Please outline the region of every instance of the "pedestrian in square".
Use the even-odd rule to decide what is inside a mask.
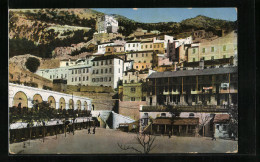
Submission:
[[[95,134],[95,126],[93,129],[93,134]]]
[[[88,134],[91,134],[90,130],[90,126],[88,129]]]
[[[169,138],[171,138],[171,131],[169,131]]]

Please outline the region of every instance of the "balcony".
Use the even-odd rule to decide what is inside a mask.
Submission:
[[[178,91],[169,91],[167,92],[163,91],[163,95],[177,95],[181,93]]]

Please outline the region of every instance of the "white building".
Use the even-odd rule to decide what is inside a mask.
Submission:
[[[69,74],[69,71],[68,70],[70,66],[66,66],[68,67],[63,67],[52,69],[41,69],[37,71],[36,70],[36,74],[42,77],[50,80],[57,79],[67,79]]]
[[[134,61],[132,60],[128,60],[124,62],[124,72],[129,70],[132,69],[133,69],[133,67]]]
[[[106,15],[98,17],[97,22],[97,27],[98,33],[117,33],[118,27],[118,21],[112,16],[109,15]]]
[[[135,40],[133,41],[127,41],[125,45],[125,52],[138,51],[140,51],[141,47],[140,42],[141,44],[141,41]]]
[[[102,43],[98,45],[98,49],[97,54],[104,54],[106,50],[106,46],[116,45],[115,44],[114,42],[108,42],[106,43]]]
[[[182,39],[174,40],[175,44],[175,48],[179,47],[180,45],[187,44],[192,44],[193,43],[192,38],[192,36],[189,36],[189,37]]]
[[[76,65],[76,61],[78,60],[75,59],[62,59],[64,60],[60,60],[60,67],[72,66]]]
[[[69,85],[90,85],[91,83],[91,73],[92,71],[91,66],[85,65],[81,65],[77,66],[74,66],[69,69],[69,73],[67,83]]]
[[[124,67],[124,63],[123,59],[114,55],[109,55],[105,56],[101,56],[97,57],[92,60],[93,64],[92,71],[92,86],[106,86],[114,88],[117,88],[119,80],[122,80]]]

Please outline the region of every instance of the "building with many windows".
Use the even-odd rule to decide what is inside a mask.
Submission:
[[[140,43],[142,42],[139,40],[133,40],[131,41],[127,41],[125,45],[125,52],[140,51],[141,47]]]
[[[91,85],[94,86],[106,86],[114,88],[117,88],[118,86],[119,81],[122,80],[123,77],[124,63],[123,59],[114,55],[109,55],[105,56],[102,56],[96,57],[91,61],[93,62],[91,78]]]
[[[147,77],[148,85],[148,92],[147,92],[149,104],[152,105],[182,105],[184,106],[201,105],[205,106],[210,105],[224,107],[228,105],[237,105],[238,80],[237,67],[226,67],[224,68],[212,68],[200,70],[183,70],[177,71],[155,72]]]
[[[151,68],[153,64],[153,61],[154,53],[151,49],[150,51],[138,51],[126,53],[126,59],[127,61],[132,60],[133,60],[134,64],[133,63],[133,68],[137,70],[142,70],[147,68]]]

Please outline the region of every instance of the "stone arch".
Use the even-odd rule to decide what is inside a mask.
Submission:
[[[56,101],[54,97],[53,96],[49,96],[48,98],[48,102],[50,105],[50,107],[56,109]]]
[[[41,95],[39,94],[35,94],[33,97],[33,103],[41,103],[43,100]]]
[[[62,96],[59,101],[59,109],[66,109],[66,103],[64,98]]]
[[[13,102],[13,106],[19,107],[18,106],[22,108],[24,107],[28,107],[28,100],[27,96],[24,92],[20,91],[18,92],[14,95]]]
[[[69,109],[74,109],[74,102],[71,98],[69,101]]]
[[[84,110],[88,110],[88,104],[85,100],[84,103]]]
[[[77,103],[77,109],[80,110],[81,110],[81,101],[79,100],[78,99],[76,105]]]

